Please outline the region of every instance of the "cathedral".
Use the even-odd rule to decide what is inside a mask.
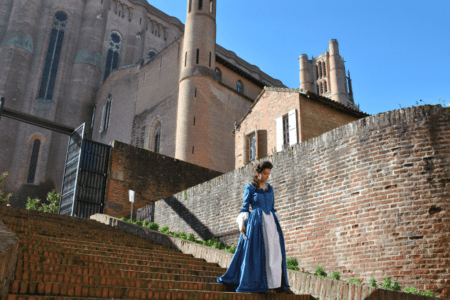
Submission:
[[[275,79],[216,43],[216,0],[187,0],[187,16],[185,24],[150,5],[146,0],[1,0],[0,6],[0,95],[6,98],[5,107],[74,128],[84,123],[88,139],[106,144],[116,140],[224,173],[235,170],[235,138],[231,134],[237,123],[245,116],[265,87],[286,88],[280,80]],[[66,157],[68,138],[62,134],[3,117],[0,122],[0,173],[9,172],[2,190],[13,193],[12,206],[23,206],[27,196],[44,198],[47,192],[53,189],[60,193]],[[337,40],[330,40],[331,51],[310,59],[303,53],[300,57],[300,88],[328,98],[356,111],[358,107],[354,104],[350,75],[346,76],[344,62],[339,53]]]

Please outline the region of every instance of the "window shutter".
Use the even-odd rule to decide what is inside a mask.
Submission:
[[[283,150],[283,128],[282,117],[280,117],[276,119],[276,134],[277,148],[277,152],[279,152]]]
[[[256,160],[259,158],[258,153],[259,155],[258,142],[259,142],[258,139],[258,134],[257,127],[255,127],[255,160]]]
[[[296,144],[297,144],[298,139],[297,132],[296,119],[297,121],[296,113],[296,109],[290,110],[288,115],[289,121],[289,138],[290,146]]]
[[[248,148],[247,150],[246,136],[244,132],[243,134],[243,165],[247,164],[247,154]]]
[[[99,133],[102,133],[103,131],[104,126],[105,110],[105,106],[104,104],[102,111],[102,115],[101,120]]]

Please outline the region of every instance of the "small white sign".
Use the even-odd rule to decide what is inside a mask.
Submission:
[[[129,201],[133,203],[134,203],[134,199],[135,193],[133,190],[129,190]]]

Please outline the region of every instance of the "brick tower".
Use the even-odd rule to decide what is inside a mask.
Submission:
[[[211,82],[215,82],[216,30],[216,0],[188,0],[187,14],[180,66],[179,88],[177,118],[176,141],[175,158],[207,167],[211,165],[210,153],[214,150],[211,143],[214,139],[213,131],[210,127],[212,116],[210,105],[209,87]]]

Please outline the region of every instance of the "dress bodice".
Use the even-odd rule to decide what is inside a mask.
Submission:
[[[242,210],[239,212],[249,212],[249,206],[251,204],[252,210],[259,209],[263,210],[265,214],[269,214],[273,210],[274,204],[274,198],[273,189],[271,185],[267,183],[264,183],[267,185],[267,189],[261,189],[254,187],[250,182],[245,186],[244,195],[244,201]]]

